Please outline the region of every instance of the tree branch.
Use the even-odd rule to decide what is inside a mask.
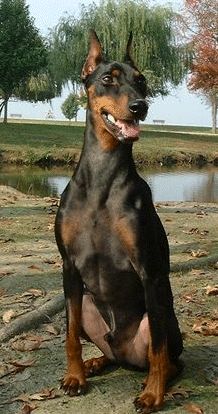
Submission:
[[[37,328],[41,323],[49,322],[51,317],[58,313],[62,311],[64,307],[64,298],[63,294],[61,294],[50,300],[37,309],[38,310],[31,311],[24,315],[16,319],[10,323],[10,325],[5,327],[0,330],[0,342],[5,342],[9,340],[9,339],[13,337],[29,330]]]

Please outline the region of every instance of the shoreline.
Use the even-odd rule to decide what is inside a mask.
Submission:
[[[176,167],[174,166],[183,167],[203,167],[205,166],[218,167],[218,156],[209,154],[204,155],[201,153],[181,153],[176,151],[173,154],[169,153],[150,154],[150,157],[146,154],[138,152],[134,152],[133,155],[136,167],[141,168],[162,166],[165,167]],[[32,166],[44,168],[59,167],[71,167],[75,168],[77,166],[80,156],[81,151],[72,151],[71,154],[64,154],[60,157],[51,154],[47,154],[38,157],[26,154],[21,155],[17,154],[13,154],[2,155],[0,152],[0,168],[7,166]]]

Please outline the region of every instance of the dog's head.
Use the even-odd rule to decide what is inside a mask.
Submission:
[[[123,64],[116,61],[109,62],[105,60],[100,42],[95,32],[92,30],[90,38],[90,46],[88,56],[84,65],[81,76],[86,88],[88,97],[88,106],[92,113],[95,126],[101,136],[105,137],[106,142],[113,141],[114,145],[120,142],[131,142],[137,140],[139,135],[139,120],[144,120],[147,114],[148,106],[146,101],[147,91],[147,87],[145,78],[136,67],[131,57],[130,51],[132,40],[132,33],[130,35]]]

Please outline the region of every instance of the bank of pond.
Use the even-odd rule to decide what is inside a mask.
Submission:
[[[218,202],[218,169],[213,166],[209,166],[201,168],[193,167],[186,168],[176,167],[160,167],[154,168],[141,169],[138,173],[147,181],[151,188],[154,202],[163,201],[183,201],[206,202]],[[37,195],[43,197],[48,196],[55,197],[59,197],[68,183],[73,172],[71,168],[46,168],[19,166],[2,166],[0,169],[0,184],[11,186],[24,193]]]

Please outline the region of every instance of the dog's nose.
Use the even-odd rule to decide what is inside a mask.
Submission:
[[[148,106],[145,100],[141,99],[136,99],[136,100],[129,104],[129,110],[138,118],[142,120],[144,120],[145,116],[147,115],[148,107]]]

